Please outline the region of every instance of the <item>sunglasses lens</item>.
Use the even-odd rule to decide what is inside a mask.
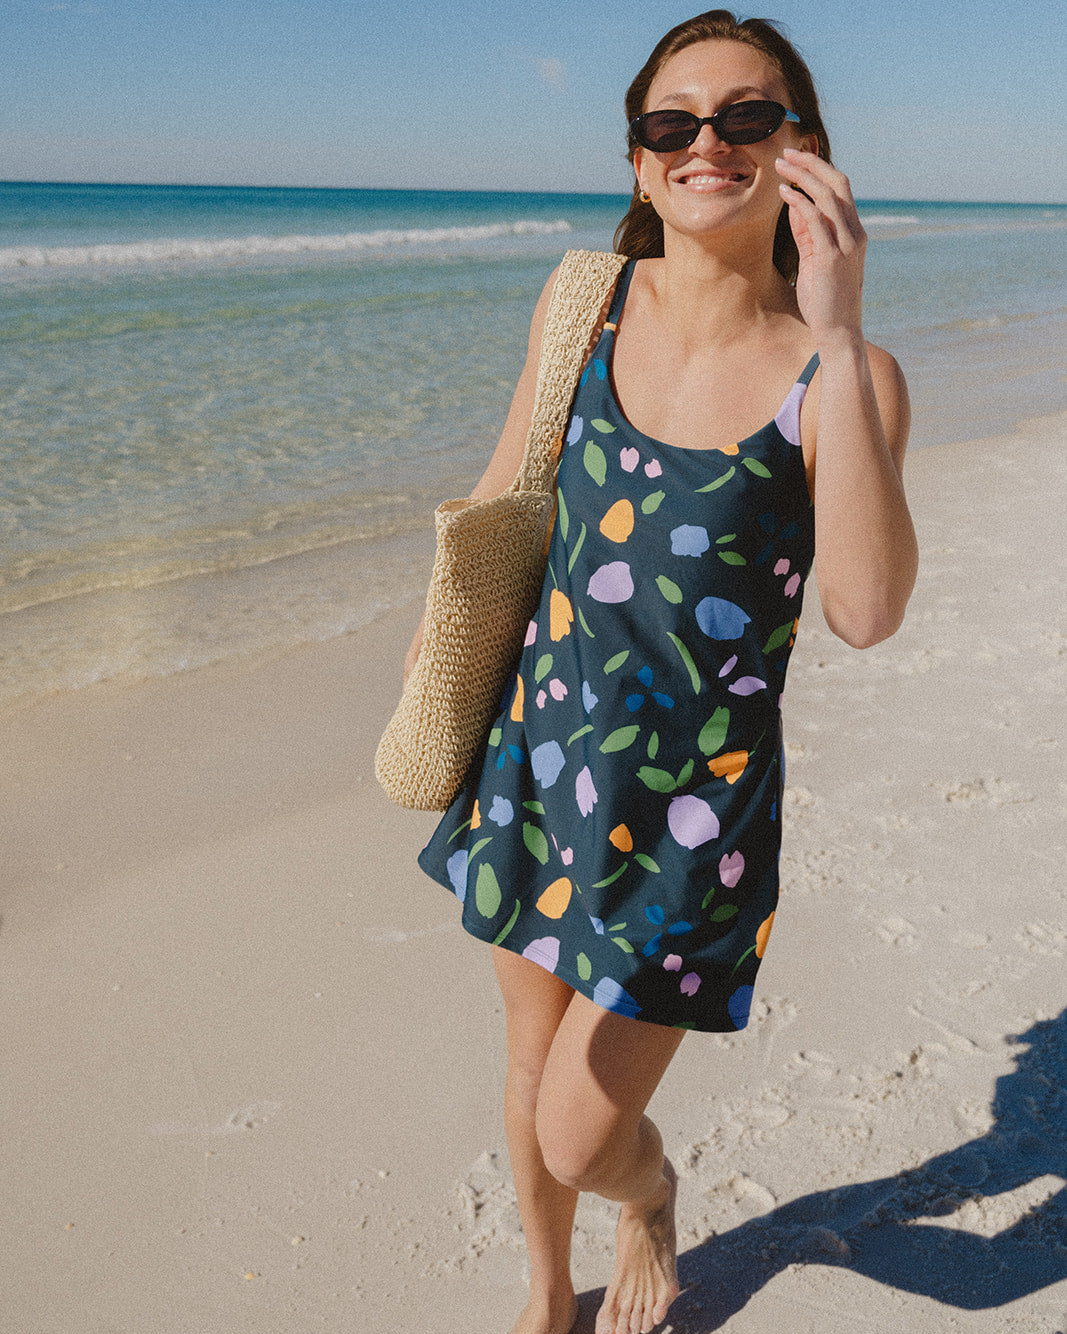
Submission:
[[[697,118],[688,112],[677,110],[661,110],[645,113],[634,122],[634,136],[639,144],[653,152],[675,152],[693,143],[699,130]]]
[[[772,101],[751,101],[732,104],[720,113],[719,135],[726,142],[737,145],[755,143],[769,137],[779,129],[785,118],[785,108]]]

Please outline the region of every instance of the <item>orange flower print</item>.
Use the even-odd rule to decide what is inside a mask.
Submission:
[[[762,959],[765,952],[772,927],[775,914],[773,910],[757,930],[755,952],[757,958]]]
[[[571,603],[568,597],[557,589],[553,589],[550,596],[550,637],[553,642],[558,642],[569,634],[574,620],[574,615]]]

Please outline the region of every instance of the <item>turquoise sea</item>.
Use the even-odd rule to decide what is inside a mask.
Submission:
[[[422,593],[433,505],[468,490],[494,445],[523,356],[530,311],[550,269],[568,246],[608,247],[626,200],[600,195],[31,184],[0,183],[0,707],[119,675],[155,675],[343,633]],[[913,446],[991,435],[1064,405],[1063,353],[1067,338],[1067,207],[865,201],[860,208],[871,239],[866,290],[867,336],[896,352],[909,378],[915,409]]]

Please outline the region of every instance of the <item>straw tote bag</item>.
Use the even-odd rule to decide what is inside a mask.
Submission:
[[[520,654],[527,626],[538,602],[546,565],[549,532],[555,508],[555,473],[578,377],[598,316],[626,258],[609,252],[567,251],[554,286],[542,338],[533,415],[519,471],[509,490],[494,498],[446,500],[435,512],[437,551],[427,598],[422,647],[399,704],[380,741],[375,758],[375,774],[388,795],[402,807],[444,811],[457,792],[501,702],[506,681]]]

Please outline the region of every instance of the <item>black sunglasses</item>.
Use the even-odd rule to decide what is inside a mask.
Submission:
[[[685,110],[667,109],[650,111],[635,117],[629,124],[630,135],[637,144],[653,152],[675,152],[693,145],[705,123],[711,126],[720,140],[733,146],[759,142],[771,136],[787,121],[800,124],[800,117],[777,102],[766,100],[753,100],[734,103],[716,112],[713,116],[701,118]]]

